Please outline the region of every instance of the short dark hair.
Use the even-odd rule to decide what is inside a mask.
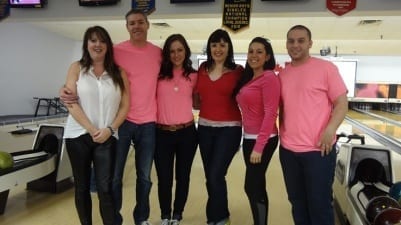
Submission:
[[[127,22],[129,16],[135,14],[141,14],[145,19],[148,24],[149,22],[147,16],[147,15],[143,10],[137,9],[132,9],[126,13],[125,18]]]
[[[292,27],[291,27],[287,33],[287,39],[289,34],[289,33],[294,30],[304,30],[306,31],[310,41],[312,39],[312,35],[310,29],[303,25],[296,25]]]

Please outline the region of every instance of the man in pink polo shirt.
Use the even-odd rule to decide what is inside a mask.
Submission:
[[[334,149],[336,130],[342,122],[348,110],[347,89],[335,65],[329,61],[309,56],[309,50],[312,46],[311,31],[303,25],[297,25],[288,30],[286,48],[292,60],[279,75],[281,86],[280,135],[280,159],[289,200],[292,205],[292,212],[295,225],[334,225],[334,213],[332,205],[332,188],[336,159],[336,153]]]
[[[122,179],[127,156],[131,143],[134,143],[135,153],[136,181],[136,205],[133,213],[135,225],[149,225],[148,218],[150,213],[149,196],[152,184],[150,175],[154,156],[155,149],[157,104],[156,103],[156,94],[157,80],[160,68],[162,54],[161,53],[161,48],[147,41],[147,33],[150,25],[146,14],[140,10],[132,9],[126,15],[126,27],[131,39],[122,42],[114,46],[114,57],[118,65],[124,69],[130,82],[130,91],[131,99],[129,112],[125,121],[118,130],[119,139],[117,143],[116,162],[113,183],[113,195],[117,210],[115,224],[122,225],[122,217],[119,211],[122,205]]]

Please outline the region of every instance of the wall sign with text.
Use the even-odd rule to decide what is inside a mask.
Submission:
[[[155,0],[132,0],[132,7],[133,9],[137,9],[142,11],[148,15],[155,11]]]
[[[339,16],[341,16],[355,9],[356,7],[356,1],[358,0],[328,0],[326,1],[327,9],[330,11]]]
[[[251,4],[251,0],[224,0],[223,11],[223,26],[224,26],[235,32],[236,32],[244,28],[249,27],[250,21]]]

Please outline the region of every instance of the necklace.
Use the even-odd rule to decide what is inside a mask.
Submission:
[[[173,90],[176,92],[180,91],[179,90],[179,85],[178,85],[179,83],[179,79],[175,78],[173,78],[173,83],[174,85]]]

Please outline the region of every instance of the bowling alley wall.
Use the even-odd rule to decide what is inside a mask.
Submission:
[[[78,18],[83,19],[97,18],[114,19],[121,19],[130,7],[131,1],[125,0],[112,7],[87,8],[78,6],[77,0],[50,0],[45,9],[12,9],[9,17],[0,23],[0,116],[7,115],[34,115],[36,103],[35,97],[49,98],[58,96],[58,91],[64,82],[69,65],[80,57],[82,43],[31,25],[30,21],[40,20],[51,21],[62,21],[69,18],[73,20]],[[341,55],[335,59],[325,58],[337,62],[349,90],[348,97],[354,101],[396,101],[401,102],[401,51],[399,55],[389,56]],[[271,14],[277,15],[277,12],[286,12],[290,14],[296,14],[300,12],[306,12],[326,15],[328,13],[325,5],[326,1],[319,0],[297,1],[288,1],[284,3],[259,1],[254,0],[253,5],[253,13],[266,15]],[[181,5],[177,6],[170,4],[168,0],[156,1],[156,10],[152,16],[156,18],[165,15],[176,14],[180,12],[192,13],[204,16],[221,13],[222,0],[218,0],[209,4]],[[401,2],[396,0],[364,0],[358,2],[358,7],[355,13],[372,12],[377,10],[388,11],[400,8]],[[282,66],[290,58],[286,55],[276,55],[277,60]],[[194,67],[197,68],[197,55],[193,54]]]
[[[0,115],[34,115],[36,103],[33,97],[53,97],[58,96],[58,91],[65,81],[67,70],[72,61],[79,59],[81,50],[81,42],[72,40],[44,30],[35,29],[27,23],[5,23],[0,25]],[[345,55],[335,58],[321,57],[337,63],[349,90],[348,96],[351,101],[396,102],[401,102],[401,52],[399,56],[375,56]],[[276,55],[277,62],[283,66],[289,59],[288,55]],[[193,54],[194,67],[197,68],[197,55]],[[246,56],[242,54],[235,57],[245,61]]]

